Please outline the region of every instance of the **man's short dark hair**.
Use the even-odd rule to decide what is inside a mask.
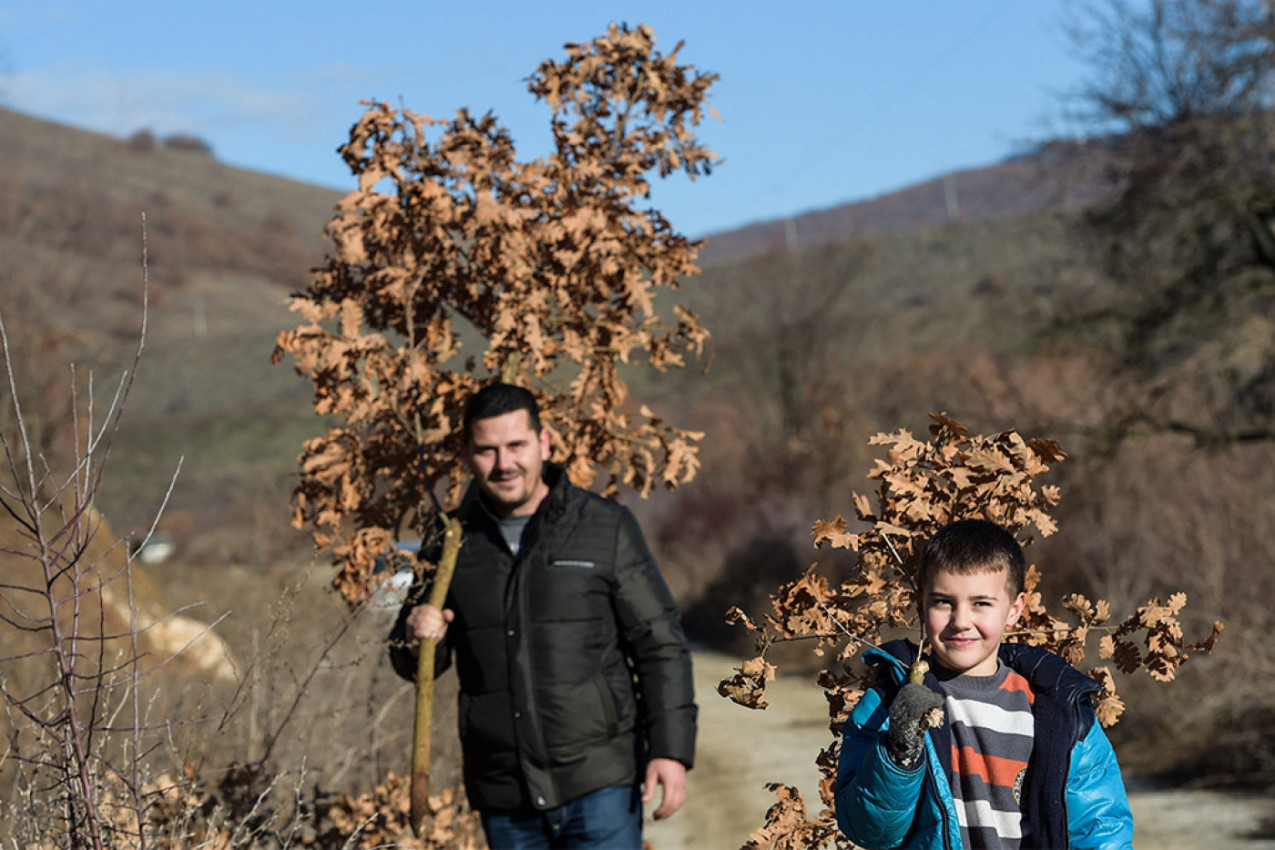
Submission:
[[[1026,559],[1021,546],[1011,533],[996,523],[979,519],[968,519],[952,522],[942,527],[928,540],[922,550],[918,570],[917,585],[923,595],[928,589],[933,576],[940,571],[963,575],[1004,570],[1011,600],[1025,590]]]
[[[484,387],[472,395],[465,407],[463,418],[463,425],[466,441],[472,437],[474,424],[480,420],[491,418],[519,410],[527,410],[532,429],[538,434],[542,428],[540,420],[537,400],[530,391],[522,387],[501,382],[497,382]]]

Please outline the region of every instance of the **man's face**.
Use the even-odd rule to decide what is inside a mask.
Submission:
[[[958,574],[942,570],[936,571],[924,596],[922,612],[935,659],[944,668],[952,672],[977,676],[990,676],[998,670],[997,651],[1006,630],[1018,621],[1026,601],[1025,594],[1018,594],[1014,600],[1010,598],[1004,569],[964,574]]]
[[[532,428],[530,415],[524,409],[473,422],[467,449],[467,461],[474,478],[499,512],[505,515],[528,515],[534,512],[549,490],[542,477],[543,465],[549,454],[550,443],[548,431],[542,428],[538,433]]]

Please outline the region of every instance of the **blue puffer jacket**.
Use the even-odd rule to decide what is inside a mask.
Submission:
[[[1024,848],[1118,848],[1132,848],[1132,817],[1115,753],[1094,715],[1089,696],[1099,688],[1096,683],[1047,650],[1018,644],[1001,644],[1000,661],[1027,678],[1035,692],[1034,713],[1036,735],[1023,794]],[[886,753],[883,733],[888,727],[888,710],[915,656],[916,646],[907,641],[894,641],[864,654],[865,661],[877,667],[878,681],[857,704],[845,726],[835,790],[836,813],[841,831],[857,845],[874,850],[893,848],[962,848],[961,833],[950,785],[951,739],[948,723],[926,734],[926,759],[910,771],[898,767]],[[930,672],[925,684],[939,692],[938,680]]]

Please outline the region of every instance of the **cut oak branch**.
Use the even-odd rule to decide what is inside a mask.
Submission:
[[[411,824],[415,835],[420,838],[424,833],[424,823],[429,811],[429,787],[431,752],[431,729],[434,699],[435,639],[424,639],[420,646],[416,678],[416,695],[413,740],[410,809]],[[443,538],[442,554],[434,578],[428,603],[441,610],[449,588],[462,541],[462,530],[459,520],[444,515],[445,528]]]

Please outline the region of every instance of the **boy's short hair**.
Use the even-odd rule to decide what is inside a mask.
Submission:
[[[962,575],[1004,570],[1011,601],[1025,590],[1026,560],[1022,548],[1012,534],[996,523],[979,519],[967,519],[953,522],[942,527],[927,541],[921,552],[917,576],[917,587],[922,595],[926,592],[935,573],[942,571]]]
[[[480,420],[491,418],[520,410],[527,410],[532,430],[538,434],[542,429],[537,401],[533,393],[525,388],[506,383],[497,382],[485,386],[471,396],[465,407],[463,415],[463,426],[466,442],[472,437],[474,424]]]

